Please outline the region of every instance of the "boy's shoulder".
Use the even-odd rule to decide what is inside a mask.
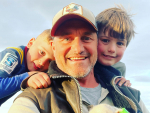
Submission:
[[[10,51],[12,51],[20,53],[24,52],[25,46],[20,46],[18,47],[7,47],[5,50],[9,52]]]
[[[17,47],[7,47],[6,50],[8,53],[19,56],[22,63],[22,61],[24,56],[24,52],[25,46],[21,46]]]
[[[9,47],[4,50],[0,52],[0,68],[1,74],[3,71],[3,73],[5,72],[9,74],[14,70],[17,66],[22,65],[24,57],[24,50],[25,46],[21,46],[17,47]]]
[[[117,68],[126,68],[126,67],[125,63],[124,63],[120,61],[118,62],[113,65],[112,66],[112,67]]]
[[[7,47],[4,51],[0,52],[0,58],[1,56],[0,61],[3,59],[5,58],[3,57],[6,57],[5,60],[6,58],[12,60],[17,58],[17,59],[21,61],[21,65],[22,64],[24,56],[24,52],[25,46],[21,46],[17,47]]]
[[[111,67],[113,67],[121,72],[121,75],[125,77],[126,71],[126,67],[125,63],[118,61],[120,62],[118,62]]]

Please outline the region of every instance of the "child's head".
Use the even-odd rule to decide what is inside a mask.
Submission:
[[[44,31],[36,38],[37,39],[33,38],[28,42],[27,47],[29,49],[27,53],[27,67],[29,71],[46,71],[48,68],[50,61],[54,60],[54,58],[50,42],[52,39],[51,34],[50,36],[51,32],[50,34],[51,30],[49,29],[48,29]]]
[[[134,25],[130,17],[132,16],[130,15],[128,15],[126,11],[125,11],[123,7],[120,7],[116,8],[110,8],[105,10],[96,16],[96,20],[98,29],[98,39],[99,37],[98,44],[98,61],[102,64],[108,66],[110,66],[120,61],[131,39],[134,35]]]

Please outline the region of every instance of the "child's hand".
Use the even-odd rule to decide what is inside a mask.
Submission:
[[[30,87],[32,87],[36,89],[41,88],[47,88],[51,83],[51,81],[48,75],[46,74],[48,73],[41,72],[37,72],[37,73],[31,76],[27,81],[27,85],[25,86]],[[34,73],[32,72],[28,72],[29,76]]]
[[[124,86],[130,87],[131,85],[130,80],[127,80],[123,77],[119,78],[118,77],[115,81],[116,85],[118,83],[119,86],[122,86],[124,83]]]

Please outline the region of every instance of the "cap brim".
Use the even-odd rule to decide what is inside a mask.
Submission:
[[[94,24],[88,20],[80,15],[76,14],[68,14],[63,16],[53,25],[53,26],[51,30],[51,36],[55,36],[55,33],[57,29],[61,24],[67,20],[72,19],[80,19],[87,22],[88,23],[95,29],[96,32],[97,30],[98,29],[94,26],[96,25],[92,25]]]

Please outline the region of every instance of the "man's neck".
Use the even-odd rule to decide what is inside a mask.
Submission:
[[[94,75],[94,70],[92,70],[86,77],[79,79],[78,80],[81,87],[92,88],[96,87],[100,84],[98,83],[97,83],[95,78]]]

